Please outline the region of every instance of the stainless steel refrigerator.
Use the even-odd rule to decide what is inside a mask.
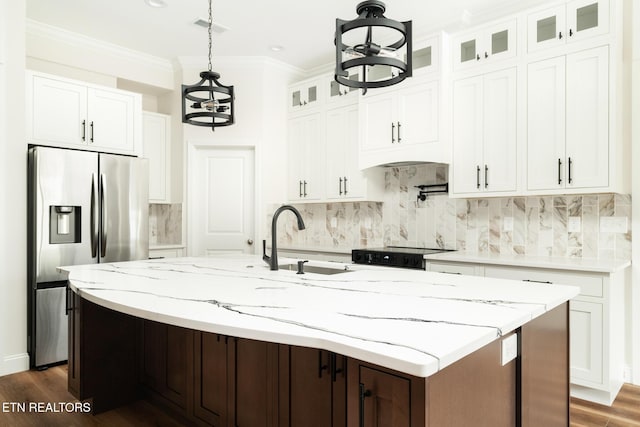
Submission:
[[[68,352],[67,298],[65,277],[56,270],[57,266],[88,264],[143,259],[148,258],[148,165],[146,159],[108,154],[37,146],[29,148],[28,159],[29,168],[28,185],[28,301],[29,325],[28,344],[31,368],[40,368],[66,361]]]

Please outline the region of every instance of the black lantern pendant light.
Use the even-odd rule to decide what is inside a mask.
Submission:
[[[198,126],[212,127],[212,132],[217,127],[228,126],[234,124],[234,86],[224,86],[219,82],[220,74],[212,71],[212,0],[209,0],[209,9],[208,32],[209,41],[208,60],[208,70],[200,73],[201,80],[193,85],[182,85],[182,122]]]
[[[362,88],[364,94],[368,88],[385,87],[399,83],[412,75],[411,54],[411,21],[400,22],[384,17],[385,4],[378,0],[367,0],[358,4],[357,9],[358,17],[351,21],[336,19],[335,43],[336,47],[336,59],[335,80],[346,87]],[[387,69],[375,73],[377,77],[372,81],[368,80],[367,71],[371,71],[366,67],[383,67]],[[349,69],[362,66],[362,71],[358,80],[349,79]],[[359,43],[352,46],[344,43],[346,38],[352,39],[354,35],[360,37]],[[406,45],[406,62],[400,58],[402,53],[401,48]],[[396,40],[386,46],[378,39],[385,39]],[[353,31],[351,38],[346,35],[349,31]]]

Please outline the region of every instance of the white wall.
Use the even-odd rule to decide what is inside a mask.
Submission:
[[[0,15],[4,20],[0,25],[0,43],[5,39],[5,64],[0,66],[0,80],[4,73],[3,87],[0,91],[0,269],[2,276],[0,283],[0,375],[16,372],[28,369],[27,343],[26,276],[26,179],[27,153],[25,141],[24,93],[25,53],[25,0],[0,0]],[[2,50],[0,46],[0,62],[2,62]]]
[[[235,98],[234,112],[235,122],[233,126],[218,128],[214,131],[209,128],[184,124],[181,129],[185,146],[182,154],[186,160],[187,144],[192,143],[226,146],[241,145],[255,147],[256,159],[256,196],[255,201],[256,213],[256,242],[267,236],[263,220],[266,216],[265,206],[286,199],[286,113],[287,86],[301,75],[299,71],[284,64],[266,58],[254,57],[223,57],[213,59],[213,71],[220,73],[220,83],[234,86]],[[207,69],[207,58],[182,57],[180,61],[183,84],[191,85],[200,81],[199,73]],[[181,103],[174,118],[180,120]],[[184,209],[182,218],[188,218],[188,212]],[[187,199],[184,206],[188,206]]]

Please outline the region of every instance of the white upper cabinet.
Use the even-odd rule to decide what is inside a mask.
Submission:
[[[289,171],[288,184],[289,201],[320,201],[324,196],[324,183],[322,178],[324,169],[324,137],[323,112],[314,112],[289,119],[288,142],[288,167]]]
[[[171,117],[163,114],[147,112],[143,112],[143,156],[149,160],[149,203],[171,203],[171,140],[170,125]]]
[[[322,103],[323,99],[322,94],[322,79],[318,78],[314,78],[316,79],[306,80],[295,84],[289,87],[288,106],[289,112],[303,112],[318,106]]]
[[[328,104],[345,103],[352,103],[357,102],[357,100],[359,89],[351,87],[343,86],[336,81],[332,72],[323,79],[323,89],[326,94],[326,100]],[[349,80],[359,80],[361,71],[359,67],[358,70],[350,70],[349,75]]]
[[[532,63],[528,67],[527,144],[527,187],[529,191],[550,190],[606,190],[609,185],[610,162],[609,153],[609,47],[604,46]]]
[[[440,82],[436,80],[426,82],[417,80],[401,89],[387,90],[375,94],[371,92],[360,98],[359,136],[360,140],[359,164],[361,169],[382,164],[412,160],[417,161],[448,162],[448,150],[440,139],[439,126],[440,118],[439,109],[440,105],[439,94]]]
[[[28,72],[26,80],[27,134],[28,143],[128,154],[141,154],[141,95],[116,89],[100,87],[44,74]]]
[[[451,169],[452,179],[452,195],[461,196],[471,196],[479,194],[513,192],[517,191],[517,159],[516,68],[503,70],[455,81],[453,87],[453,160]]]
[[[569,2],[565,5],[561,5],[548,9],[541,10],[528,15],[527,22],[528,37],[527,42],[529,52],[549,48],[594,36],[609,33],[609,0],[575,0]]]
[[[517,27],[517,23],[516,19],[511,19],[506,21],[486,27],[470,31],[456,36],[452,38],[454,69],[459,70],[486,64],[498,60],[510,58],[515,56],[517,52],[517,37],[516,33]]]

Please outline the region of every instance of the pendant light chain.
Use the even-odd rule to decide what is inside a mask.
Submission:
[[[208,14],[209,12],[208,21],[208,35],[209,39],[208,50],[208,71],[212,71],[212,22],[213,24],[212,17],[212,0],[209,0],[209,7]]]

